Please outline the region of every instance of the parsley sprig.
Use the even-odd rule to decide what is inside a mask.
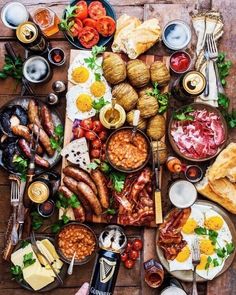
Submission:
[[[76,5],[72,6],[68,5],[65,10],[65,16],[61,21],[59,24],[59,29],[62,31],[66,31],[66,32],[72,39],[73,40],[74,38],[71,33],[71,29],[75,23],[74,19],[72,18],[76,16],[76,14],[75,12],[78,7]]]
[[[51,232],[54,234],[57,234],[59,232],[63,225],[67,224],[70,220],[70,218],[64,214],[64,215],[61,216],[61,219],[56,222],[57,223],[52,224],[51,228]]]
[[[56,206],[58,209],[62,208],[66,209],[70,207],[73,208],[78,208],[81,204],[78,199],[78,197],[74,194],[69,198],[64,197],[63,194],[59,194],[58,197],[57,201],[56,202]]]
[[[60,124],[58,125],[57,125],[54,131],[54,137],[51,137],[50,140],[51,145],[52,149],[57,150],[59,152],[61,151],[62,143],[63,145],[64,133],[64,129],[62,125]]]
[[[24,268],[25,268],[35,263],[36,261],[35,257],[34,259],[33,256],[33,252],[31,252],[29,253],[24,255],[23,258],[23,262]]]
[[[91,170],[94,170],[98,168],[103,172],[107,174],[108,173],[111,171],[111,167],[110,166],[107,162],[103,161],[102,161],[99,159],[94,159],[91,163],[87,165],[87,168]]]
[[[11,77],[15,79],[19,82],[20,82],[23,76],[23,62],[20,56],[19,56],[15,59],[14,59],[8,55],[5,55],[5,63],[1,71],[0,72],[0,79],[6,79],[7,77]]]
[[[224,52],[220,52],[218,55],[217,64],[219,75],[221,82],[221,83],[224,88],[227,84],[226,79],[225,79],[229,74],[230,69],[232,66],[232,62],[230,60],[226,60],[226,54]]]
[[[165,93],[161,93],[161,92],[158,88],[158,83],[156,82],[152,85],[154,86],[153,90],[149,91],[146,92],[146,94],[153,96],[157,99],[159,106],[158,113],[161,114],[165,113],[167,111],[169,103],[170,94],[169,92]]]
[[[104,97],[101,97],[101,98],[94,100],[93,99],[92,106],[94,110],[95,108],[96,112],[99,112],[102,108],[103,107],[107,104],[109,103],[106,101],[105,101]]]
[[[15,155],[13,158],[13,162],[15,166],[17,171],[19,172],[17,173],[20,173],[21,180],[25,182],[26,180],[26,174],[28,166],[28,161],[22,157],[18,155]]]
[[[101,69],[101,65],[97,63],[97,59],[98,55],[106,51],[106,47],[102,46],[93,46],[91,52],[92,56],[84,59],[85,62],[90,69],[95,71],[94,76],[95,74],[95,79],[96,81],[100,81],[101,79],[101,75],[98,71]]]
[[[120,192],[123,190],[126,177],[125,173],[113,171],[113,172],[110,173],[109,176],[112,181],[113,187],[115,191]]]
[[[194,111],[192,110],[194,110],[192,106],[187,106],[183,108],[179,111],[175,111],[173,115],[173,117],[175,120],[182,121],[192,121],[194,120],[194,116],[188,114]]]

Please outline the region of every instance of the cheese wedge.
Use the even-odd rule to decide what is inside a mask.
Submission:
[[[53,256],[41,241],[37,241],[36,243],[39,249],[42,253],[43,254],[46,256],[50,263],[54,262],[54,260],[55,260]],[[44,265],[48,264],[46,263],[47,264],[42,264]]]
[[[59,259],[57,259],[52,265],[56,270],[60,270],[62,268],[63,264],[63,262]]]
[[[53,245],[48,239],[45,239],[40,242],[45,246],[52,256],[53,256],[54,260],[59,259],[59,257],[56,251],[54,246]]]
[[[36,262],[34,264],[40,265],[40,263],[37,257],[33,251],[31,244],[30,244],[25,247],[26,248],[21,248],[13,253],[11,255],[11,262],[15,265],[17,265],[21,267],[21,269],[24,265],[23,266],[24,255],[32,252],[33,254],[33,259],[36,259]]]

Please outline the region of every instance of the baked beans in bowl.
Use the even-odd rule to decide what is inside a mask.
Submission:
[[[138,129],[132,141],[131,139],[133,127],[124,127],[119,129],[118,129],[111,134],[108,139],[106,145],[106,153],[107,159],[112,166],[119,171],[128,173],[135,172],[141,169],[148,163],[150,154],[150,143],[148,138],[142,131]]]
[[[75,265],[81,265],[87,263],[95,255],[98,243],[97,244],[97,239],[95,234],[90,227],[80,223],[76,222],[71,222],[62,227],[62,228],[56,237],[56,245],[58,253],[62,260],[66,262],[66,263],[70,263],[73,256],[76,251],[75,260]]]

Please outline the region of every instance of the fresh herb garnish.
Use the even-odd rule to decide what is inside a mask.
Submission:
[[[116,214],[116,210],[113,208],[108,208],[107,210],[103,212],[103,214],[114,215]]]
[[[187,106],[183,108],[179,111],[175,111],[173,115],[173,117],[175,120],[182,121],[192,121],[194,120],[194,116],[188,114],[194,111],[193,107],[191,106]]]
[[[229,99],[225,94],[219,93],[218,94],[218,103],[220,110],[226,121],[230,129],[231,128],[235,128],[236,126],[236,111],[234,110],[231,112],[228,111],[229,105],[230,100]]]
[[[223,247],[224,248],[220,248],[216,249],[216,253],[218,257],[223,258],[227,257],[226,256],[226,252],[227,252],[225,248]]]
[[[232,243],[227,243],[226,246],[227,254],[229,255],[234,252],[235,248],[234,244],[231,242]]]
[[[108,173],[111,171],[111,167],[110,166],[107,162],[103,161],[103,162],[99,159],[94,159],[91,163],[87,165],[87,168],[91,170],[96,170],[98,168],[103,172],[107,174]]]
[[[213,260],[213,264],[215,268],[216,267],[220,265],[218,260],[216,259],[218,258],[214,258]]]
[[[123,190],[126,177],[126,175],[125,174],[121,172],[116,172],[114,171],[110,173],[109,176],[112,181],[113,187],[116,190],[114,191],[121,192]]]
[[[202,227],[198,227],[194,230],[197,235],[207,235],[209,236],[209,240],[211,241],[213,245],[215,245],[217,241],[218,233],[216,231],[212,230],[208,230],[207,228]]]
[[[35,263],[36,261],[35,257],[34,259],[33,256],[33,252],[31,252],[29,253],[24,255],[23,258],[23,262],[24,268],[25,268]]]
[[[13,279],[15,279],[17,281],[22,281],[23,279],[23,275],[21,267],[18,265],[14,265],[16,266],[12,266],[10,269],[11,274]]]
[[[208,234],[208,230],[206,228],[200,227],[198,227],[194,230],[197,235],[207,235]]]
[[[97,70],[101,68],[101,65],[98,65],[96,61],[97,61],[97,56],[102,53],[106,50],[106,47],[102,46],[93,46],[91,52],[92,56],[84,59],[85,62],[89,68],[96,71]]]
[[[229,105],[229,99],[225,94],[219,93],[218,94],[218,105],[224,109],[228,109]]]
[[[94,73],[95,77],[95,81],[101,81],[101,74],[99,73]]]
[[[222,86],[225,87],[227,83],[225,79],[229,74],[230,69],[232,66],[232,62],[228,60],[225,60],[226,54],[223,52],[219,53],[217,63],[217,64],[219,75],[221,82]]]
[[[56,206],[58,209],[62,208],[67,209],[68,207],[77,208],[81,205],[76,195],[74,194],[69,198],[64,197],[61,193],[60,195],[59,193],[58,198],[56,202]]]
[[[52,224],[51,229],[52,233],[57,234],[60,230],[62,227],[63,226],[69,222],[70,220],[69,216],[68,218],[64,213],[61,217],[61,219],[56,222],[57,223]]]
[[[19,82],[20,82],[23,76],[23,69],[22,71],[23,66],[23,62],[20,56],[19,56],[15,59],[14,59],[8,55],[5,55],[5,63],[1,71],[0,72],[0,79],[6,79],[7,77],[11,77],[15,79]]]
[[[52,137],[50,138],[50,142],[52,149],[57,150],[59,153],[61,150],[61,148],[63,143],[64,135],[63,137],[64,133],[64,129],[62,125],[60,124],[56,126],[54,132],[54,137]]]
[[[33,230],[37,230],[40,229],[40,228],[43,224],[43,219],[39,214],[38,212],[34,211],[35,212],[31,212],[32,222],[32,226]]]
[[[153,90],[151,91],[147,91],[146,94],[149,95],[153,96],[157,99],[159,106],[158,113],[161,114],[165,113],[167,110],[169,103],[170,93],[161,93],[161,92],[158,88],[158,84],[156,81],[153,86],[154,86]]]
[[[76,5],[72,6],[68,5],[65,9],[65,16],[61,21],[58,26],[61,31],[66,31],[69,36],[74,40],[74,38],[70,30],[74,26],[75,22],[72,18],[76,16],[75,9],[76,11],[77,7]]]
[[[97,111],[95,112],[99,112],[103,106],[104,107],[107,103],[108,105],[108,102],[104,100],[104,97],[99,98],[101,99],[96,100],[95,99],[92,103],[93,110],[94,109]]]
[[[208,268],[209,270],[210,265],[212,261],[212,258],[209,256],[208,256],[206,265],[205,266],[206,271]]]
[[[24,248],[30,244],[28,241],[22,240],[20,246],[22,248]]]
[[[232,243],[227,243],[225,247],[216,249],[216,252],[217,256],[223,259],[225,258],[234,252],[235,248],[234,244],[231,242]]]
[[[20,156],[19,155],[15,155],[13,158],[13,163],[15,163],[16,170],[20,173],[21,180],[25,182],[26,180],[26,173],[28,165],[28,161]]]

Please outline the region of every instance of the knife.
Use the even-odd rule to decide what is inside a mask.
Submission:
[[[21,240],[23,228],[25,216],[25,208],[23,202],[23,196],[26,184],[27,183],[21,180],[20,187],[20,200],[18,208],[17,217],[17,221],[19,225],[18,233],[18,237],[20,241]]]
[[[155,192],[154,196],[155,208],[155,220],[156,224],[159,224],[163,222],[162,207],[161,191],[160,186],[160,167],[159,148],[158,140],[157,143],[157,153],[156,151],[157,159],[157,166],[156,168],[154,153],[154,148],[153,143],[151,140],[152,152],[152,163],[155,180]]]

